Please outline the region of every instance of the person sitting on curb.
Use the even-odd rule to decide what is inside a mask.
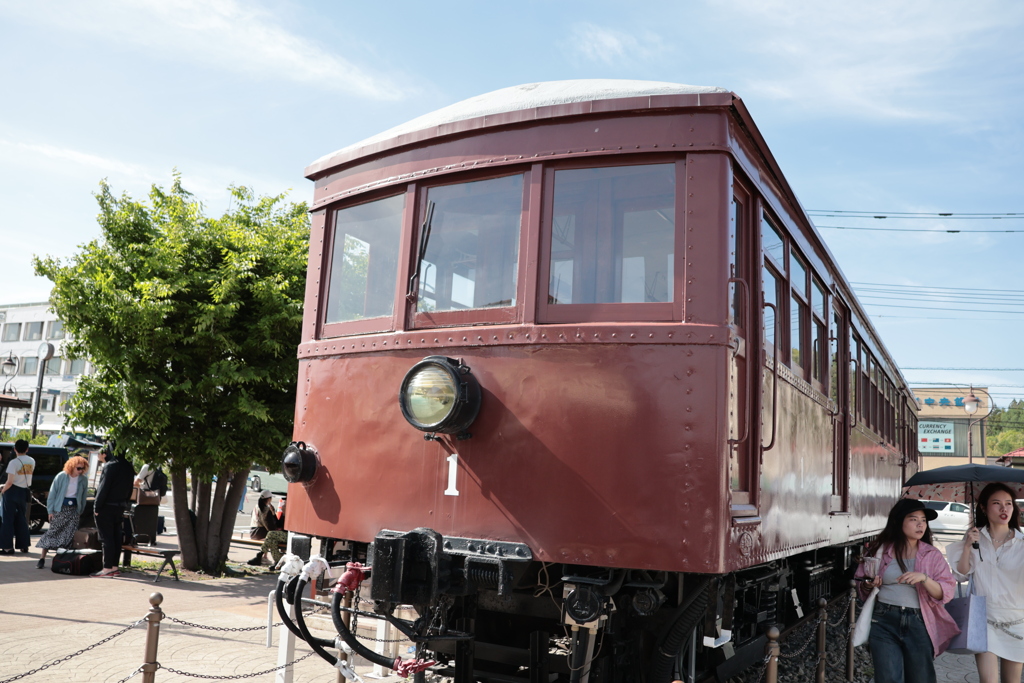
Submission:
[[[253,509],[251,519],[250,538],[254,540],[264,540],[260,550],[254,558],[249,560],[247,564],[254,566],[262,565],[266,552],[270,552],[275,566],[282,556],[280,545],[287,541],[287,535],[283,528],[283,518],[280,521],[272,504],[272,493],[265,488],[261,492],[256,505]]]

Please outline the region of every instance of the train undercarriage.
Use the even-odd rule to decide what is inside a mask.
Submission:
[[[536,560],[524,544],[447,537],[427,528],[404,532],[382,531],[371,544],[325,540],[322,557],[332,570],[317,578],[308,568],[279,589],[278,607],[290,628],[331,664],[346,672],[329,649],[338,647],[418,681],[450,677],[454,683],[601,683],[726,681],[762,660],[768,627],[795,625],[821,597],[827,598],[846,588],[856,560],[857,544],[823,548],[725,575],[713,575],[544,563]],[[307,592],[309,581],[330,592],[332,617],[340,637],[334,640],[316,638],[306,627],[299,609],[293,623],[287,604]],[[379,654],[356,636],[353,619],[383,619],[415,645],[415,656],[394,658]]]

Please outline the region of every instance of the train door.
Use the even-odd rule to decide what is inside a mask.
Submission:
[[[850,422],[849,401],[850,393],[848,389],[849,375],[846,370],[850,349],[849,315],[847,310],[839,299],[834,297],[829,333],[829,394],[836,407],[833,416],[833,466],[831,508],[832,512],[849,512],[849,483],[850,473],[849,450],[849,436]]]
[[[749,334],[752,313],[750,303],[751,286],[750,241],[750,213],[752,209],[751,196],[736,183],[734,190],[733,213],[730,219],[729,268],[729,316],[731,353],[729,363],[729,473],[733,515],[755,514],[751,480],[751,428],[750,361]]]

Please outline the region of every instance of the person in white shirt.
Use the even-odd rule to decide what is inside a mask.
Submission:
[[[1024,665],[1024,539],[1012,490],[1003,483],[993,483],[986,486],[980,494],[975,515],[976,526],[968,530],[962,542],[950,544],[947,548],[947,558],[957,579],[963,582],[972,577],[975,594],[986,596],[988,651],[975,656],[981,683],[1019,683]]]
[[[35,463],[34,459],[27,455],[29,444],[25,439],[18,439],[14,447],[15,455],[6,467],[7,479],[0,494],[3,498],[0,504],[3,520],[0,526],[0,554],[14,555],[16,545],[21,552],[28,553],[31,539],[27,521],[27,507],[30,501],[30,489]]]

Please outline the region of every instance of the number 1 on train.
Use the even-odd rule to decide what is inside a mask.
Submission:
[[[459,492],[456,486],[456,480],[458,465],[458,453],[453,453],[446,458],[448,465],[448,483],[443,495],[458,496]]]

